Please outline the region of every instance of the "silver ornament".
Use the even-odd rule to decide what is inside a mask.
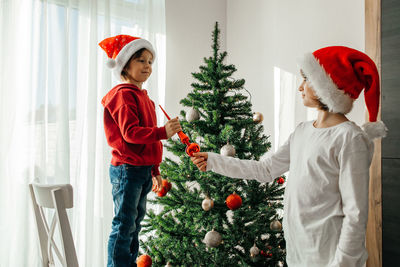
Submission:
[[[220,245],[222,241],[222,237],[217,231],[213,230],[211,231],[210,231],[205,235],[204,242],[208,247],[214,247],[214,248],[219,246]]]
[[[212,209],[214,205],[214,201],[208,197],[206,197],[202,202],[202,206],[203,210],[208,211]]]
[[[282,224],[279,222],[281,221],[275,220],[271,222],[270,225],[270,229],[274,231],[281,231],[282,229]]]
[[[250,256],[252,257],[256,257],[259,253],[260,251],[258,247],[254,244],[253,247],[250,248]]]
[[[221,155],[225,156],[229,156],[234,157],[236,155],[236,151],[234,147],[228,143],[228,144],[225,145],[221,148],[220,153]]]
[[[188,122],[192,122],[199,119],[200,117],[199,113],[196,109],[192,108],[186,113],[186,117],[185,117]]]
[[[263,121],[263,117],[262,113],[258,112],[254,112],[256,113],[253,113],[253,121],[257,123],[261,123]]]
[[[168,262],[165,266],[166,267],[172,267],[172,264]]]

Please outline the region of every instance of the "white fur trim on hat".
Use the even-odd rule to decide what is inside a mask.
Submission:
[[[319,63],[312,53],[306,53],[303,57],[298,60],[298,64],[304,73],[310,84],[314,90],[316,94],[321,100],[329,109],[330,112],[346,114],[350,112],[352,108],[353,104],[353,99],[349,95],[345,94],[343,90],[338,89],[338,88],[329,75],[323,68]]]
[[[362,125],[362,128],[366,133],[370,139],[382,138],[386,137],[388,129],[387,128],[385,124],[381,121],[376,121],[378,122],[368,122]]]
[[[141,49],[144,48],[148,50],[152,53],[153,57],[153,61],[155,60],[156,54],[154,49],[150,42],[144,39],[137,39],[125,45],[118,54],[116,58],[115,57],[116,65],[113,69],[114,76],[119,80],[121,80],[121,73],[126,64],[134,53],[135,53]]]

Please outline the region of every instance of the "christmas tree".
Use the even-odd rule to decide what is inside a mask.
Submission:
[[[282,209],[283,187],[284,178],[278,177],[273,183],[260,183],[254,180],[245,180],[228,178],[212,172],[200,172],[185,152],[186,146],[177,139],[171,139],[165,146],[177,157],[177,161],[167,157],[160,167],[162,175],[172,183],[172,188],[165,196],[157,198],[151,202],[163,206],[159,215],[150,210],[143,226],[143,232],[152,234],[145,243],[141,242],[141,246],[152,258],[154,266],[285,266],[285,245],[278,210]],[[247,95],[243,95],[245,79],[233,79],[232,76],[236,69],[234,65],[228,65],[224,63],[228,53],[219,51],[219,37],[220,31],[216,22],[212,37],[213,55],[204,59],[204,65],[200,66],[200,71],[192,74],[196,82],[192,83],[193,90],[179,103],[188,108],[189,112],[181,111],[182,118],[181,123],[183,131],[192,141],[199,144],[202,152],[210,151],[240,158],[258,160],[271,147],[267,136],[263,135],[262,114],[252,112],[252,107]]]

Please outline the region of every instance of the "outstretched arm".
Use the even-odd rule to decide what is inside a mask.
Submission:
[[[191,161],[202,171],[212,171],[222,175],[228,176],[232,178],[236,178],[252,180],[257,180],[260,182],[271,182],[277,177],[289,170],[290,160],[290,136],[287,142],[279,148],[277,152],[270,155],[266,158],[259,161],[253,160],[243,160],[236,158],[224,156],[211,152],[203,152],[195,153]]]

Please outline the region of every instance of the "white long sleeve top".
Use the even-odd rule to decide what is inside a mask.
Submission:
[[[312,120],[298,125],[285,144],[280,147],[276,152],[259,161],[249,160],[241,160],[236,158],[223,156],[210,152],[208,156],[207,169],[220,174],[234,178],[253,179],[263,182],[270,182],[289,170],[284,197],[284,206],[283,227],[286,244],[288,267],[321,267],[325,266],[336,267],[356,267],[363,266],[368,256],[365,246],[365,238],[368,209],[369,167],[372,159],[373,151],[373,143],[359,126],[349,121],[327,128],[314,128]]]

